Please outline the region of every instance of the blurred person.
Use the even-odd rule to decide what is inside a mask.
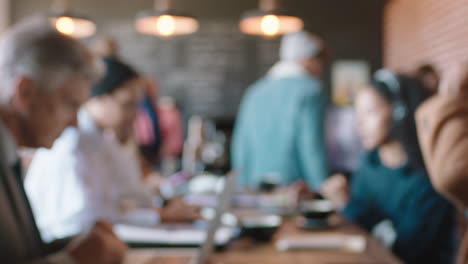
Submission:
[[[156,107],[157,97],[157,85],[151,78],[142,76],[141,83],[144,88],[144,96],[141,100],[134,126],[134,133],[129,136],[125,143],[129,152],[139,161],[143,171],[143,176],[145,180],[155,174],[155,168],[159,161],[161,144],[161,134],[159,126],[159,115]],[[108,35],[102,35],[95,38],[91,44],[92,49],[96,55],[103,58],[110,57],[119,60],[119,54],[120,48],[118,42],[112,37]]]
[[[257,187],[264,181],[273,182],[277,184],[288,184],[302,179],[312,188],[317,188],[328,174],[325,146],[324,128],[325,108],[327,101],[321,80],[328,57],[327,47],[324,41],[310,33],[302,31],[285,35],[282,40],[280,51],[280,61],[273,66],[266,76],[251,86],[242,100],[234,130],[232,148],[232,166],[240,171],[239,182],[242,186]]]
[[[162,137],[162,155],[165,157],[178,157],[181,155],[183,148],[183,142],[184,138],[183,131],[183,125],[181,113],[172,97],[161,97],[158,103],[158,112],[160,115],[160,125]]]
[[[148,77],[144,77],[142,80],[142,84],[144,88],[144,97],[140,103],[134,129],[135,140],[142,159],[142,165],[149,172],[144,174],[147,175],[155,170],[157,164],[159,163],[160,157],[162,138],[161,139],[160,119],[158,109],[156,105],[157,99],[157,83]]]
[[[462,208],[466,210],[468,206],[468,110],[468,64],[463,64],[449,69],[440,86],[439,94],[435,96],[420,106],[416,115],[418,128],[419,139],[431,180],[437,190]],[[465,237],[461,247],[458,263],[468,264],[468,234],[465,230]]]
[[[351,106],[340,107],[332,105],[328,107],[326,118],[326,140],[327,152],[330,170],[332,173],[337,172],[352,173],[356,168],[359,161],[359,157],[363,152],[361,144],[359,142],[359,137],[357,131],[357,126],[354,108]]]
[[[206,142],[206,136],[204,128],[205,120],[200,116],[191,116],[188,122],[187,129],[187,138],[184,144],[182,162],[182,170],[192,175],[192,176],[203,171],[204,169],[204,165],[202,157],[203,151],[204,146]]]
[[[161,136],[161,157],[162,155],[161,168],[164,176],[171,175],[176,172],[178,165],[177,163],[182,153],[184,144],[184,137],[182,115],[176,104],[175,100],[171,97],[161,97],[158,102],[158,107],[159,121]]]
[[[107,57],[113,57],[117,58],[120,48],[117,41],[112,37],[108,35],[100,35],[93,39],[93,40],[90,46],[95,55],[102,58]]]
[[[135,158],[139,161],[142,172],[142,179],[151,191],[155,193],[160,193],[161,183],[164,181],[161,160],[161,153],[162,135],[160,127],[160,114],[156,105],[157,99],[157,87],[156,82],[149,77],[142,77],[142,84],[144,88],[144,98],[140,101],[136,119],[134,123],[133,132],[133,136],[128,140],[126,144],[129,150]]]
[[[424,88],[425,88],[429,95],[433,95],[436,94],[439,86],[440,78],[438,73],[434,67],[432,65],[428,64],[423,64],[425,65],[422,65],[416,70],[415,77],[422,83]]]
[[[133,126],[140,102],[143,96],[142,82],[137,72],[131,67],[117,59],[108,57],[103,59],[106,69],[106,75],[92,89],[92,97],[78,113],[78,127],[68,127],[50,150],[38,150],[32,162],[26,178],[26,189],[39,225],[43,238],[47,240],[73,235],[87,229],[96,219],[103,218],[113,223],[125,223],[149,226],[168,221],[191,221],[199,215],[197,209],[186,205],[180,199],[170,202],[165,208],[159,208],[152,194],[142,182],[140,169],[137,161],[125,148],[124,144],[133,132]]]
[[[452,263],[455,247],[455,214],[453,206],[433,189],[425,169],[417,138],[414,114],[417,107],[425,98],[419,82],[409,77],[386,70],[380,70],[375,75],[373,84],[359,92],[355,102],[359,132],[363,146],[368,152],[364,154],[360,164],[349,185],[343,175],[335,175],[325,182],[321,189],[323,195],[337,204],[348,219],[370,230],[383,221],[390,220],[396,232],[396,239],[392,247],[393,252],[406,263]]]
[[[89,96],[91,83],[97,78],[98,73],[93,56],[81,43],[56,31],[50,24],[47,18],[35,17],[16,25],[3,34],[0,43],[0,160],[0,231],[1,235],[0,246],[0,263],[71,264],[84,264],[93,263],[110,264],[121,263],[127,247],[115,235],[110,224],[104,221],[90,222],[90,229],[75,239],[67,239],[50,244],[43,243],[24,189],[20,163],[16,151],[18,146],[34,148],[41,147],[49,148],[66,127],[75,123],[78,108]],[[58,177],[56,182],[48,182],[52,186],[59,184],[63,179]],[[46,183],[38,182],[42,186]],[[56,197],[60,200],[64,197]]]

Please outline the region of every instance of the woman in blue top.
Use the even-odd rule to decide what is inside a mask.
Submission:
[[[352,221],[370,230],[383,220],[390,220],[395,230],[396,239],[392,247],[393,252],[406,263],[438,263],[452,263],[455,249],[455,230],[454,209],[451,204],[434,191],[426,172],[417,138],[414,116],[415,109],[425,99],[424,91],[416,81],[408,77],[385,70],[376,72],[373,85],[360,91],[356,99],[355,106],[358,122],[358,127],[362,143],[368,151],[363,157],[359,166],[352,178],[348,192],[346,179],[341,175],[335,175],[322,185],[322,194],[342,207],[344,215]]]

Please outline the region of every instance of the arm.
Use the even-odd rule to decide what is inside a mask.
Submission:
[[[378,223],[384,220],[385,217],[382,216],[380,212],[375,206],[372,201],[372,198],[369,193],[368,188],[369,179],[363,174],[358,171],[352,176],[351,181],[351,194],[349,202],[346,205],[342,212],[347,219],[353,222],[358,224],[364,228],[369,231]]]
[[[88,233],[84,234],[70,242],[64,250],[52,255],[50,255],[42,259],[38,259],[20,264],[74,264],[97,263],[105,264],[118,263],[122,263],[127,250],[127,245],[120,241],[113,231],[111,225],[104,221],[97,221]]]
[[[459,249],[459,254],[457,258],[457,264],[468,264],[468,232],[465,231],[465,233],[463,239],[463,240]]]
[[[425,161],[429,171],[432,183],[437,190],[449,198],[454,201],[461,202],[463,205],[468,206],[468,193],[465,188],[468,184],[468,106],[467,97],[446,97],[438,96],[429,100],[418,109],[417,116],[418,134]]]
[[[303,177],[313,189],[317,189],[328,176],[328,166],[326,157],[326,153],[324,131],[324,120],[326,100],[324,96],[317,94],[307,95],[302,104],[299,110],[297,124],[296,148],[298,149],[298,157]]]
[[[445,200],[433,190],[428,182],[425,187],[424,184],[418,184],[416,192],[412,191],[406,210],[397,216],[396,227],[397,238],[393,246],[393,251],[407,263],[449,263],[449,260],[453,255],[455,247],[455,220],[453,207]],[[422,177],[417,174],[412,177]]]
[[[138,168],[137,164],[124,163],[125,169],[116,165],[114,170],[108,168],[110,165],[103,165],[111,161],[103,158],[104,154],[98,151],[97,155],[85,151],[78,153],[75,170],[76,175],[83,183],[83,190],[85,198],[85,205],[83,205],[82,222],[85,227],[89,226],[94,223],[97,219],[106,219],[111,222],[123,222],[140,225],[153,225],[159,223],[159,216],[156,209],[152,204],[152,195],[141,182],[139,182]],[[129,169],[130,165],[135,165],[135,170]],[[135,171],[134,175],[128,175],[131,171]],[[111,162],[118,162],[116,159]]]
[[[76,237],[65,237],[67,238],[60,239],[53,241],[50,243],[44,244],[44,252],[47,254],[53,254],[62,250],[67,247],[70,242]]]
[[[329,200],[333,202],[336,207],[341,210],[345,207],[348,203],[350,199],[349,188],[348,180],[346,179],[345,175],[341,174],[334,174],[327,179],[321,186],[320,190],[320,194]]]

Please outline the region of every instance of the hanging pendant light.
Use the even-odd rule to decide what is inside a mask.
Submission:
[[[96,31],[96,27],[95,23],[86,17],[75,14],[71,11],[70,4],[68,0],[55,0],[52,7],[52,12],[49,16],[49,19],[53,26],[60,32],[64,34],[72,36],[78,38],[85,38],[94,35]]]
[[[260,0],[260,9],[246,12],[241,18],[240,29],[243,33],[253,35],[259,35],[269,37],[273,37],[292,32],[296,32],[302,30],[304,26],[304,23],[302,19],[287,12],[279,7],[279,0]]]
[[[138,14],[135,22],[135,26],[138,32],[145,34],[167,37],[178,35],[185,35],[194,33],[199,29],[199,24],[196,18],[188,15],[176,12],[173,8],[173,0],[155,0],[154,10],[142,12]]]

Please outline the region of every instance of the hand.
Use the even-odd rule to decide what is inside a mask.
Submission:
[[[113,231],[111,224],[104,221],[98,221],[94,226],[89,233],[87,233],[84,237],[80,237],[73,241],[71,243],[66,249],[67,253],[75,260],[77,264],[121,264],[127,251],[127,245],[120,241]]]
[[[461,245],[459,249],[459,252],[456,263],[459,264],[468,264],[468,233],[466,230]]]
[[[292,188],[294,188],[297,193],[298,199],[299,200],[310,200],[315,198],[316,194],[308,185],[305,181],[301,180],[300,180],[293,183]]]
[[[196,206],[193,206],[186,204],[182,198],[177,198],[170,201],[168,205],[162,208],[159,212],[162,222],[190,222],[201,218],[200,213],[200,208]]]
[[[337,207],[341,209],[345,207],[349,200],[349,195],[350,197],[348,183],[346,177],[342,174],[335,174],[328,179],[322,184],[321,189],[321,194],[327,199],[332,201]]]
[[[463,64],[458,64],[449,68],[443,75],[439,89],[439,94],[445,96],[451,96],[468,95],[468,63],[461,63]]]

